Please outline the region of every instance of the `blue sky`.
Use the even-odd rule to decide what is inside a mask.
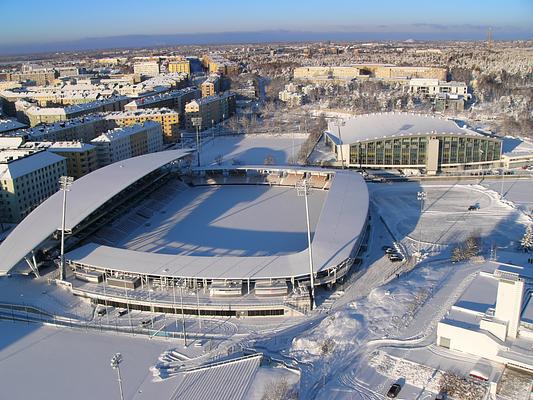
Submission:
[[[467,36],[474,33],[486,32],[487,26],[493,26],[496,39],[500,33],[507,38],[513,35],[530,38],[533,33],[533,0],[377,0],[283,0],[256,1],[252,0],[203,0],[197,1],[163,0],[0,0],[0,44],[42,43],[87,38],[137,34],[173,34],[180,33],[279,30],[327,32],[460,32]]]

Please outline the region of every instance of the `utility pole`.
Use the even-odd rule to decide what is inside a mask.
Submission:
[[[308,199],[309,188],[307,180],[305,178],[296,184],[297,196],[304,197],[305,201],[306,218],[307,226],[308,251],[309,259],[310,284],[311,306],[312,311],[315,307],[314,279],[314,272],[313,261],[312,248],[310,226]]]
[[[65,176],[61,176],[59,181],[60,185],[60,188],[63,192],[62,217],[61,232],[61,241],[60,264],[60,280],[66,280],[66,274],[64,254],[65,242],[65,236],[66,214],[67,196],[67,192],[70,191],[70,188],[74,179],[73,177]]]
[[[117,378],[119,386],[120,396],[120,400],[124,400],[123,390],[122,385],[122,380],[120,370],[120,364],[123,360],[121,353],[117,353],[112,357],[110,365],[113,370],[114,368],[117,372]]]

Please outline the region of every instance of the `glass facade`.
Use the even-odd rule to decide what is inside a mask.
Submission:
[[[371,166],[426,166],[429,135],[423,136],[393,137],[355,143],[350,146],[350,164],[356,166],[360,165]],[[485,162],[489,163],[501,159],[501,145],[500,140],[483,137],[475,137],[452,135],[440,135],[435,137],[439,142],[439,166],[458,164],[465,164]]]

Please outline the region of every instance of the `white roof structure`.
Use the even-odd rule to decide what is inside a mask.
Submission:
[[[148,174],[188,154],[189,150],[172,150],[148,154],[124,160],[99,169],[73,182],[68,195],[66,218],[66,230],[72,230],[87,217],[114,196]],[[62,193],[58,191],[29,214],[11,233],[0,245],[0,275],[8,273],[27,255],[51,236],[61,225]],[[63,158],[50,152],[42,152],[46,157]]]
[[[88,266],[130,273],[162,276],[207,279],[268,279],[292,277],[304,277],[309,274],[308,249],[287,255],[267,256],[221,256],[215,257],[152,253],[112,247],[89,243],[66,254],[66,259]],[[352,249],[363,234],[369,207],[369,199],[367,187],[361,175],[348,171],[336,171],[317,224],[312,242],[314,271],[318,272],[336,266],[351,256]]]
[[[348,144],[361,141],[387,138],[420,135],[425,135],[448,134],[454,135],[484,137],[481,134],[470,129],[459,127],[454,121],[444,118],[426,115],[405,113],[375,113],[369,114],[361,115],[351,119],[345,120],[345,124],[340,127],[341,134],[339,139],[338,126],[334,123],[329,123],[327,134],[337,145],[344,144]]]
[[[260,366],[262,355],[256,355],[225,361],[211,365],[207,365],[190,371],[184,372],[179,374],[179,382],[171,397],[172,400],[197,400],[206,399],[229,400],[236,400],[245,399],[249,389]]]

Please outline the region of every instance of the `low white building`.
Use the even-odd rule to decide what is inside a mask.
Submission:
[[[409,80],[407,87],[407,91],[411,94],[416,94],[428,97],[433,97],[438,94],[444,94],[444,93],[464,96],[466,99],[468,95],[467,85],[465,82],[449,81],[451,82],[442,81],[435,79],[430,79],[414,78]]]
[[[437,329],[437,344],[443,347],[460,351],[501,363],[513,367],[533,372],[533,303],[531,299],[533,292],[527,287],[533,283],[533,265],[528,267],[522,267],[509,264],[500,264],[492,274],[483,272],[479,273],[457,302],[452,307],[447,314],[439,323]]]
[[[99,166],[103,166],[132,157],[163,150],[163,132],[160,124],[152,121],[147,121],[142,124],[137,124],[114,129],[104,133],[91,141],[91,144],[97,147],[97,153]]]

